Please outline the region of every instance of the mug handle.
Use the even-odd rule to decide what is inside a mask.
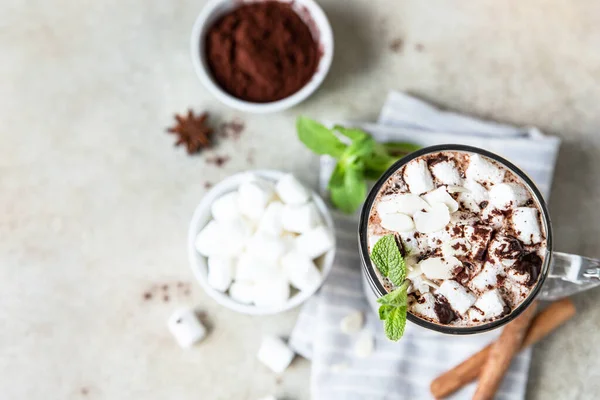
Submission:
[[[540,291],[540,300],[554,300],[565,297],[600,286],[600,260],[584,257],[577,255],[559,252],[553,252],[549,273]]]

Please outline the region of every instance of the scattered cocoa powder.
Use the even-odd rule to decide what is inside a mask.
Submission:
[[[225,122],[220,125],[219,136],[226,138],[231,138],[235,140],[238,140],[245,128],[245,124],[242,120],[238,118],[234,118],[233,120]]]
[[[206,160],[207,163],[216,165],[217,167],[221,167],[225,164],[230,160],[230,157],[228,156],[214,156],[216,157],[208,158]]]
[[[390,43],[389,47],[391,51],[395,53],[399,53],[402,51],[404,43],[402,39],[400,38],[396,38]]]
[[[215,80],[223,89],[232,95],[243,100],[261,103],[270,102],[282,99],[298,91],[309,81],[316,71],[320,55],[318,46],[313,37],[308,26],[292,8],[291,4],[274,1],[262,1],[242,5],[220,18],[210,27],[206,39],[206,52],[208,65]]]

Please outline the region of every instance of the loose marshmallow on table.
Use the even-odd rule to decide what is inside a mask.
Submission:
[[[231,284],[229,289],[229,293],[230,297],[240,303],[245,304],[249,304],[253,302],[255,290],[254,283],[249,281],[236,281]]]
[[[182,308],[175,311],[170,317],[167,322],[167,325],[169,330],[175,338],[179,345],[184,348],[190,347],[195,343],[203,339],[206,335],[206,329],[199,320],[193,309]]]
[[[432,206],[437,203],[442,203],[446,205],[451,213],[458,211],[459,205],[457,201],[448,193],[446,188],[442,186],[422,196],[424,200],[425,200]]]
[[[459,171],[453,161],[443,161],[433,165],[431,168],[433,175],[437,180],[443,184],[447,185],[451,185],[460,186],[462,183],[462,179],[460,175]]]
[[[238,205],[241,213],[253,221],[258,221],[264,212],[267,205],[274,196],[274,189],[271,183],[262,179],[255,179],[241,184],[238,189]]]
[[[255,304],[260,307],[278,307],[286,303],[290,296],[290,288],[288,280],[283,271],[275,270],[268,277],[255,281],[254,288],[254,295],[253,299]]]
[[[218,255],[222,255],[234,257],[241,252],[250,236],[252,229],[244,220],[240,219],[230,221],[220,222],[213,220],[208,223],[198,234],[195,243],[196,248],[200,254],[205,256]]]
[[[420,262],[419,266],[425,276],[430,279],[450,279],[453,275],[453,271],[457,268],[462,266],[462,263],[455,257],[446,257],[442,258],[438,257],[430,257]]]
[[[500,183],[492,187],[489,192],[489,203],[500,210],[505,210],[512,207],[517,207],[523,205],[530,199],[529,194],[526,188],[519,184],[513,183]]]
[[[409,187],[411,193],[418,195],[428,192],[434,189],[434,184],[433,179],[429,170],[427,164],[424,160],[413,160],[406,165],[404,172],[404,179]]]
[[[374,341],[374,336],[370,331],[364,330],[366,331],[361,332],[354,345],[354,354],[359,358],[366,358],[370,356],[373,352],[375,344]]]
[[[452,308],[460,314],[464,314],[475,302],[477,298],[465,287],[453,280],[445,280],[440,286],[437,292],[445,297]]]
[[[284,205],[279,201],[272,201],[267,207],[260,220],[258,224],[257,230],[274,236],[278,236],[282,234],[283,230],[282,223],[282,217]]]
[[[283,256],[281,260],[281,264],[286,275],[291,285],[300,290],[309,290],[318,286],[321,281],[321,275],[319,271],[312,260],[305,254],[295,250],[293,250]]]
[[[527,245],[536,244],[542,242],[542,237],[539,219],[538,216],[538,211],[536,208],[524,207],[519,207],[514,210],[511,218],[514,231],[517,233],[517,238]]]
[[[419,314],[431,319],[438,320],[437,314],[435,312],[435,305],[436,301],[434,296],[430,293],[424,293],[421,297],[422,303],[416,302],[411,305],[411,309],[413,313]]]
[[[319,212],[314,203],[309,202],[302,205],[285,205],[283,209],[281,218],[283,229],[290,232],[299,233],[304,233],[317,226],[321,223],[321,220]]]
[[[216,290],[224,292],[228,289],[232,281],[234,266],[234,259],[222,256],[213,256],[208,258],[208,284]]]
[[[398,232],[405,232],[413,230],[415,226],[413,220],[410,216],[403,214],[398,213],[394,214],[386,214],[380,215],[381,222],[380,225],[384,228],[391,231]]]
[[[333,234],[324,226],[319,226],[307,232],[302,234],[298,237],[295,240],[296,249],[301,252],[314,259],[324,254],[333,248],[334,244]]]
[[[498,317],[504,313],[505,303],[498,289],[494,289],[489,291],[488,291],[481,295],[474,304],[475,307],[483,313],[483,315],[478,311],[474,309],[469,312],[471,317],[486,320],[492,319]]]
[[[287,174],[280,179],[277,183],[275,189],[280,199],[285,203],[291,205],[301,205],[307,202],[310,197],[310,191],[291,174]]]
[[[362,311],[357,310],[350,313],[343,318],[340,322],[340,329],[343,333],[348,334],[353,334],[359,332],[362,328],[364,324],[364,315]]]
[[[477,154],[471,154],[469,165],[465,173],[466,177],[481,183],[486,183],[497,184],[502,182],[504,178],[505,170],[486,158]]]
[[[265,336],[262,340],[257,356],[258,360],[268,367],[274,372],[278,374],[282,373],[287,368],[294,358],[294,353],[280,338],[273,336]]]
[[[211,212],[214,219],[218,221],[229,221],[238,219],[241,215],[238,205],[239,200],[238,199],[239,196],[237,192],[231,192],[226,194],[215,200],[211,206]]]
[[[450,221],[450,213],[448,208],[445,204],[437,203],[432,205],[430,211],[425,212],[421,211],[417,212],[414,216],[414,223],[417,231],[421,233],[431,233],[439,231],[445,228],[445,227]]]
[[[400,194],[383,197],[377,205],[377,210],[380,216],[387,214],[392,214],[399,213],[411,216],[422,210],[429,210],[430,206],[425,200],[418,195],[414,194]]]

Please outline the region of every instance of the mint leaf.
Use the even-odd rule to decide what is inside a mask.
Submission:
[[[371,258],[381,273],[381,274],[390,279],[396,286],[400,286],[406,278],[406,267],[405,262],[397,245],[395,236],[391,234],[385,236],[378,240],[374,246],[371,254]]]
[[[346,128],[342,126],[338,125],[335,125],[333,129],[339,132],[343,135],[354,141],[362,139],[366,137],[371,137],[367,133],[359,129],[353,128]]]
[[[377,300],[381,305],[379,308],[379,318],[384,321],[384,330],[388,339],[395,341],[399,340],[403,336],[407,318],[408,300],[408,295],[407,291],[409,283],[404,281],[400,286],[393,291],[381,297]]]
[[[337,208],[346,213],[353,213],[358,209],[366,197],[367,187],[361,167],[351,166],[340,176],[340,172],[334,173],[329,183],[329,188],[332,202]],[[340,177],[344,178],[340,182]]]
[[[393,341],[397,341],[403,336],[406,324],[407,306],[403,306],[401,307],[396,307],[392,309],[387,313],[386,318],[384,322],[384,330],[387,338]]]
[[[302,143],[316,154],[325,155],[329,155],[337,159],[341,157],[347,146],[340,141],[333,132],[317,122],[306,117],[301,116],[296,120],[296,125],[298,136]]]

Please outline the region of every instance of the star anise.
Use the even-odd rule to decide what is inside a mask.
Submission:
[[[180,136],[174,146],[186,145],[188,154],[192,154],[200,151],[201,149],[210,147],[212,145],[211,138],[214,129],[207,125],[208,114],[205,112],[196,117],[191,109],[187,112],[187,116],[175,115],[177,123],[176,125],[168,129],[168,133],[173,133]]]

